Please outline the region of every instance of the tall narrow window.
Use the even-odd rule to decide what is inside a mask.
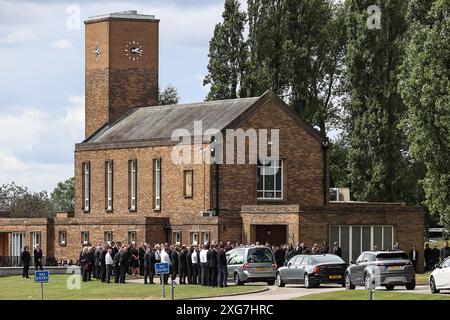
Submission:
[[[88,162],[83,162],[82,167],[82,191],[83,207],[83,211],[88,212],[90,209],[90,163]]]
[[[196,232],[192,232],[191,235],[191,244],[193,245],[197,245],[198,243],[198,233]]]
[[[61,230],[60,232],[59,230],[59,242],[61,246],[65,246],[66,244],[66,232],[65,230]]]
[[[31,233],[32,239],[31,247],[34,248],[37,244],[41,244],[41,240],[40,237],[41,236],[40,232],[33,232]]]
[[[173,233],[172,242],[175,244],[180,245],[181,243],[181,231],[178,231]]]
[[[136,242],[136,231],[129,231],[128,234],[128,242]]]
[[[283,160],[266,160],[264,161],[258,162],[257,177],[257,198],[260,199],[279,200],[283,199]]]
[[[89,243],[89,232],[87,231],[82,231],[81,234],[81,243],[84,245],[88,245]]]
[[[112,211],[113,209],[113,162],[111,161],[106,161],[105,164],[105,207],[106,211]]]
[[[154,193],[153,191],[154,197],[154,209],[156,210],[160,210],[161,208],[161,159],[159,158],[153,160],[154,180]]]
[[[129,163],[129,209],[130,211],[134,211],[136,210],[137,190],[137,160],[130,160]]]
[[[183,193],[185,198],[192,198],[193,196],[193,171],[191,170],[185,170],[183,173],[183,178],[184,182]]]
[[[109,243],[113,241],[113,232],[111,231],[105,231],[104,234],[104,241],[107,243]]]

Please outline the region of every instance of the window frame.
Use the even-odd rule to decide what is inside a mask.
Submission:
[[[58,242],[60,246],[66,246],[67,244],[67,233],[65,229],[61,230],[59,230],[58,233]],[[64,234],[64,244],[62,241],[62,234]]]
[[[114,186],[114,169],[113,160],[109,160],[105,161],[105,211],[108,212],[113,212]]]
[[[88,245],[89,243],[89,231],[81,231],[81,244],[84,245]],[[86,237],[86,241],[83,239],[85,238],[84,235],[88,236]]]
[[[85,214],[90,212],[91,190],[91,166],[89,161],[83,161],[82,164],[82,210]]]
[[[194,173],[193,169],[185,169],[187,170],[183,170],[183,197],[187,199],[192,199],[194,194],[194,184],[193,186],[194,180]],[[187,179],[188,179],[187,175],[190,174],[190,194],[187,193],[186,187]]]
[[[153,210],[156,211],[161,211],[162,203],[162,159],[160,158],[154,158],[153,161]]]
[[[31,248],[35,248],[36,243],[37,244],[41,245],[41,232],[39,231],[34,231],[30,232],[30,242],[31,240],[30,246]],[[39,237],[38,238],[38,240],[35,244],[35,236]]]
[[[138,178],[137,169],[137,159],[130,159],[128,162],[128,206],[129,212],[136,212],[137,210],[137,176]]]
[[[104,241],[105,243],[112,242],[113,240],[113,231],[104,231]],[[109,234],[111,239],[109,240],[108,241],[108,236]]]
[[[172,240],[173,244],[180,245],[181,245],[182,239],[182,232],[180,231],[174,231],[172,235]],[[178,237],[178,242],[177,240]]]
[[[256,196],[258,201],[283,201],[285,192],[284,187],[284,167],[285,163],[284,159],[278,158],[280,159],[273,159],[268,158],[264,159],[258,160],[256,171]],[[274,186],[272,190],[269,190],[265,188],[266,181],[265,177],[270,175],[264,175],[267,167],[273,169],[277,168],[281,171],[280,174],[280,190],[277,189],[277,182],[276,175],[278,174],[273,175],[274,179],[273,184]],[[262,189],[259,189],[258,183],[261,178],[262,180]],[[274,197],[270,198],[265,195],[269,193],[273,193]],[[270,165],[264,165],[263,162],[270,161]],[[273,162],[279,163],[274,166]],[[276,196],[279,192],[280,196],[278,197]],[[262,196],[259,195],[262,193]],[[261,175],[259,174],[261,171]]]
[[[137,242],[137,231],[135,230],[132,230],[128,231],[128,243]],[[134,240],[132,240],[132,236],[131,238],[132,233],[134,236]]]

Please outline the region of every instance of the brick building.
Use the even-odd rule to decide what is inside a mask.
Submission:
[[[82,244],[107,241],[168,242],[184,244],[200,243],[208,240],[281,243],[302,241],[308,244],[339,241],[347,261],[375,245],[380,249],[390,249],[396,240],[408,252],[415,244],[423,256],[424,213],[422,207],[412,207],[399,203],[329,202],[329,153],[327,140],[295,114],[288,106],[270,91],[259,97],[163,106],[157,106],[158,82],[158,19],[131,11],[94,17],[86,20],[86,111],[85,140],[75,146],[76,209],[74,213],[59,213],[52,219],[0,219],[0,247],[3,255],[20,244],[42,242],[47,253],[59,259],[77,259]],[[248,140],[244,140],[248,151],[243,164],[217,164],[208,162],[207,158],[219,151],[212,149],[211,138],[205,134],[196,140],[195,121],[201,121],[204,129],[212,128],[226,136],[230,130],[279,130],[279,157],[272,162],[277,174],[269,175],[267,165],[248,161],[260,148],[251,149]],[[201,149],[201,161],[186,163],[173,162],[174,147],[180,143],[171,138],[175,129],[184,129],[190,132],[194,142],[185,144],[185,151],[194,153]],[[223,147],[222,154],[230,152]]]

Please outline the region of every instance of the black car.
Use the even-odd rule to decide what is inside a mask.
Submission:
[[[306,288],[311,288],[318,287],[323,283],[338,283],[345,287],[344,274],[348,264],[337,255],[329,254],[322,254],[320,255],[297,255],[293,257],[282,267],[277,270],[276,282],[279,287],[283,287],[287,284],[291,284],[304,283]]]

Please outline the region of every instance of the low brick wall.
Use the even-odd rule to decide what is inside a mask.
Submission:
[[[1,267],[0,270],[0,277],[7,276],[18,275],[22,275],[22,267]],[[66,274],[67,272],[67,266],[59,266],[55,267],[45,267],[44,270],[48,270],[50,274],[50,276],[53,274]],[[30,268],[29,273],[31,277],[34,273],[34,269]]]

